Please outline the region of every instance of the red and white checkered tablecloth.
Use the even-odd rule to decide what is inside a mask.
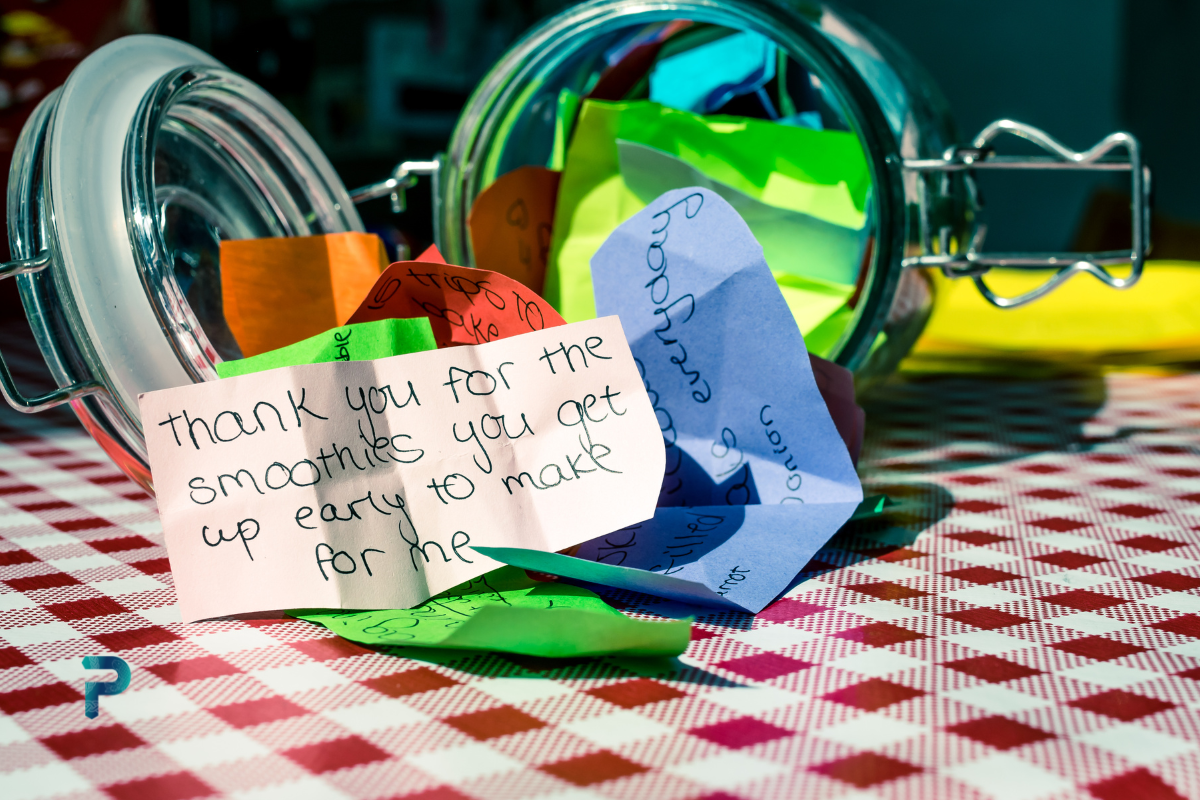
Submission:
[[[698,614],[694,642],[679,660],[593,659],[557,662],[479,653],[367,649],[299,620],[180,624],[154,502],[123,477],[68,415],[0,416],[0,793],[5,800],[56,798],[408,798],[412,800],[836,798],[1200,798],[1200,376],[1117,375],[1054,380],[898,379],[870,411],[864,471],[869,487],[904,501],[884,522],[841,534],[810,564],[786,597],[756,617],[689,608],[640,595],[614,594],[610,599],[633,614]],[[117,654],[132,666],[132,683],[122,695],[101,697],[99,717],[84,717],[82,657]]]

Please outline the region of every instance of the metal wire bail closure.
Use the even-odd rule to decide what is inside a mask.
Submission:
[[[14,409],[24,413],[37,413],[101,390],[101,385],[94,381],[78,382],[32,398],[26,397],[17,387],[4,358],[0,354],[0,393]],[[44,250],[31,259],[20,259],[0,264],[0,279],[40,272],[52,264],[50,252]]]
[[[990,124],[979,133],[969,147],[950,147],[940,159],[905,159],[902,166],[906,172],[947,174],[986,169],[1050,169],[1084,171],[1127,171],[1131,173],[1132,249],[1085,253],[1075,252],[987,253],[980,250],[988,228],[974,216],[967,238],[955,246],[950,225],[939,226],[935,245],[931,217],[936,201],[925,181],[921,181],[920,221],[923,254],[903,259],[904,268],[939,268],[948,278],[970,277],[986,301],[1002,309],[1025,305],[1053,291],[1077,273],[1087,272],[1114,289],[1128,289],[1140,280],[1149,246],[1151,177],[1149,169],[1143,165],[1140,144],[1134,136],[1125,132],[1112,133],[1084,153],[1072,150],[1038,128],[1003,118]],[[1015,297],[1004,297],[993,292],[983,277],[993,267],[1027,270],[1056,269],[1055,274],[1040,287]],[[1005,133],[1019,137],[1040,146],[1050,156],[997,156],[992,143]],[[1105,266],[1132,264],[1130,274],[1124,278],[1115,277]],[[982,210],[973,181],[968,181],[968,190],[973,212]],[[1124,148],[1126,156],[1114,155],[1112,151]]]
[[[398,214],[402,213],[407,209],[406,190],[415,186],[419,175],[428,176],[436,175],[440,165],[438,161],[405,161],[395,167],[390,178],[349,191],[350,199],[357,204],[388,195],[390,200],[392,212]]]

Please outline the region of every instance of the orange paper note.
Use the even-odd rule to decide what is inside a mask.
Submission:
[[[542,298],[510,277],[494,272],[445,264],[436,248],[431,247],[415,261],[397,262],[385,270],[349,322],[355,323],[394,318],[428,317],[438,347],[479,344],[564,324],[563,318]]]
[[[524,166],[501,176],[476,198],[468,219],[468,227],[476,264],[480,268],[490,270],[512,278],[540,294],[544,282],[560,176],[559,172],[536,166]]]
[[[382,241],[373,234],[349,232],[307,237],[284,237],[222,241],[220,250],[222,290],[225,317],[245,357],[281,348],[347,323],[388,262]]]

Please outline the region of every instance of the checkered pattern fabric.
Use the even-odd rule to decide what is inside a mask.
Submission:
[[[693,643],[679,660],[595,659],[559,662],[477,653],[367,649],[297,620],[180,624],[154,502],[123,477],[67,415],[0,418],[0,795],[8,800],[52,798],[408,798],[412,800],[837,798],[1200,798],[1200,376],[1117,376],[1022,382],[957,378],[897,379],[871,408],[864,471],[870,491],[885,491],[903,502],[884,521],[842,533],[807,566],[788,595],[756,617],[692,608],[640,595],[613,593],[611,602],[638,616],[698,614]],[[132,683],[122,695],[101,697],[99,717],[84,717],[82,657],[117,654],[132,667]]]

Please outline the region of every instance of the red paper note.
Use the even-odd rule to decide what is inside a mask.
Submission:
[[[517,281],[495,272],[445,264],[436,248],[431,247],[414,261],[394,263],[384,271],[348,322],[357,323],[393,318],[409,318],[424,316],[429,318],[438,347],[479,344],[565,324],[563,319],[546,301]]]
[[[837,430],[846,445],[852,461],[856,466],[861,451],[865,429],[865,411],[857,404],[852,373],[845,368],[810,353],[809,357],[817,387],[828,409]]]
[[[435,244],[430,246],[415,258],[417,262],[427,262],[441,264],[447,263]]]

